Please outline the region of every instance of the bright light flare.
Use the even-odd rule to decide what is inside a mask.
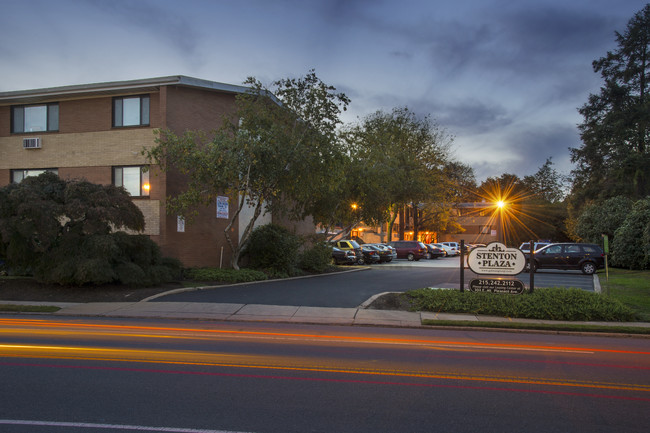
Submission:
[[[504,208],[506,204],[503,200],[498,200],[496,204],[498,208],[502,209],[503,208]]]

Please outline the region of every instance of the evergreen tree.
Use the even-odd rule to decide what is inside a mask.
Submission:
[[[650,3],[630,20],[624,33],[616,32],[617,49],[592,63],[594,71],[600,73],[605,83],[598,94],[590,95],[588,102],[578,110],[585,119],[579,127],[583,144],[578,148],[571,149],[572,161],[578,165],[573,173],[574,179],[571,199],[573,208],[578,211],[590,200],[608,198],[621,195],[634,199],[639,199],[650,193],[650,156],[647,148],[650,120],[650,104],[648,98],[648,71],[650,67]]]

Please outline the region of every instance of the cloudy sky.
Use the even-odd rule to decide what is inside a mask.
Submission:
[[[568,148],[580,146],[576,125],[582,120],[576,109],[586,102],[589,94],[598,92],[603,80],[592,71],[592,62],[616,48],[614,31],[623,32],[630,18],[645,6],[645,1],[629,0],[152,0],[0,0],[0,91],[181,75],[239,85],[250,75],[269,85],[275,79],[305,75],[312,67],[323,81],[346,93],[353,100],[343,120],[349,124],[373,112],[406,106],[420,115],[429,115],[454,137],[454,158],[473,167],[478,180],[508,172],[522,176],[534,173],[550,156],[559,172],[571,171]]]

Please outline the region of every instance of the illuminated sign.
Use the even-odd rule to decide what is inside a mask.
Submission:
[[[478,247],[471,250],[467,260],[469,268],[476,274],[507,275],[516,275],[520,273],[524,270],[526,262],[526,258],[523,252],[516,248],[507,248],[504,244],[497,242],[493,242],[484,247]]]

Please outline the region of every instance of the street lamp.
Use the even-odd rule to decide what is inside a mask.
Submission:
[[[503,218],[503,212],[505,211],[506,203],[504,200],[499,200],[494,204],[496,204],[497,220],[497,241],[505,245],[505,230]]]

